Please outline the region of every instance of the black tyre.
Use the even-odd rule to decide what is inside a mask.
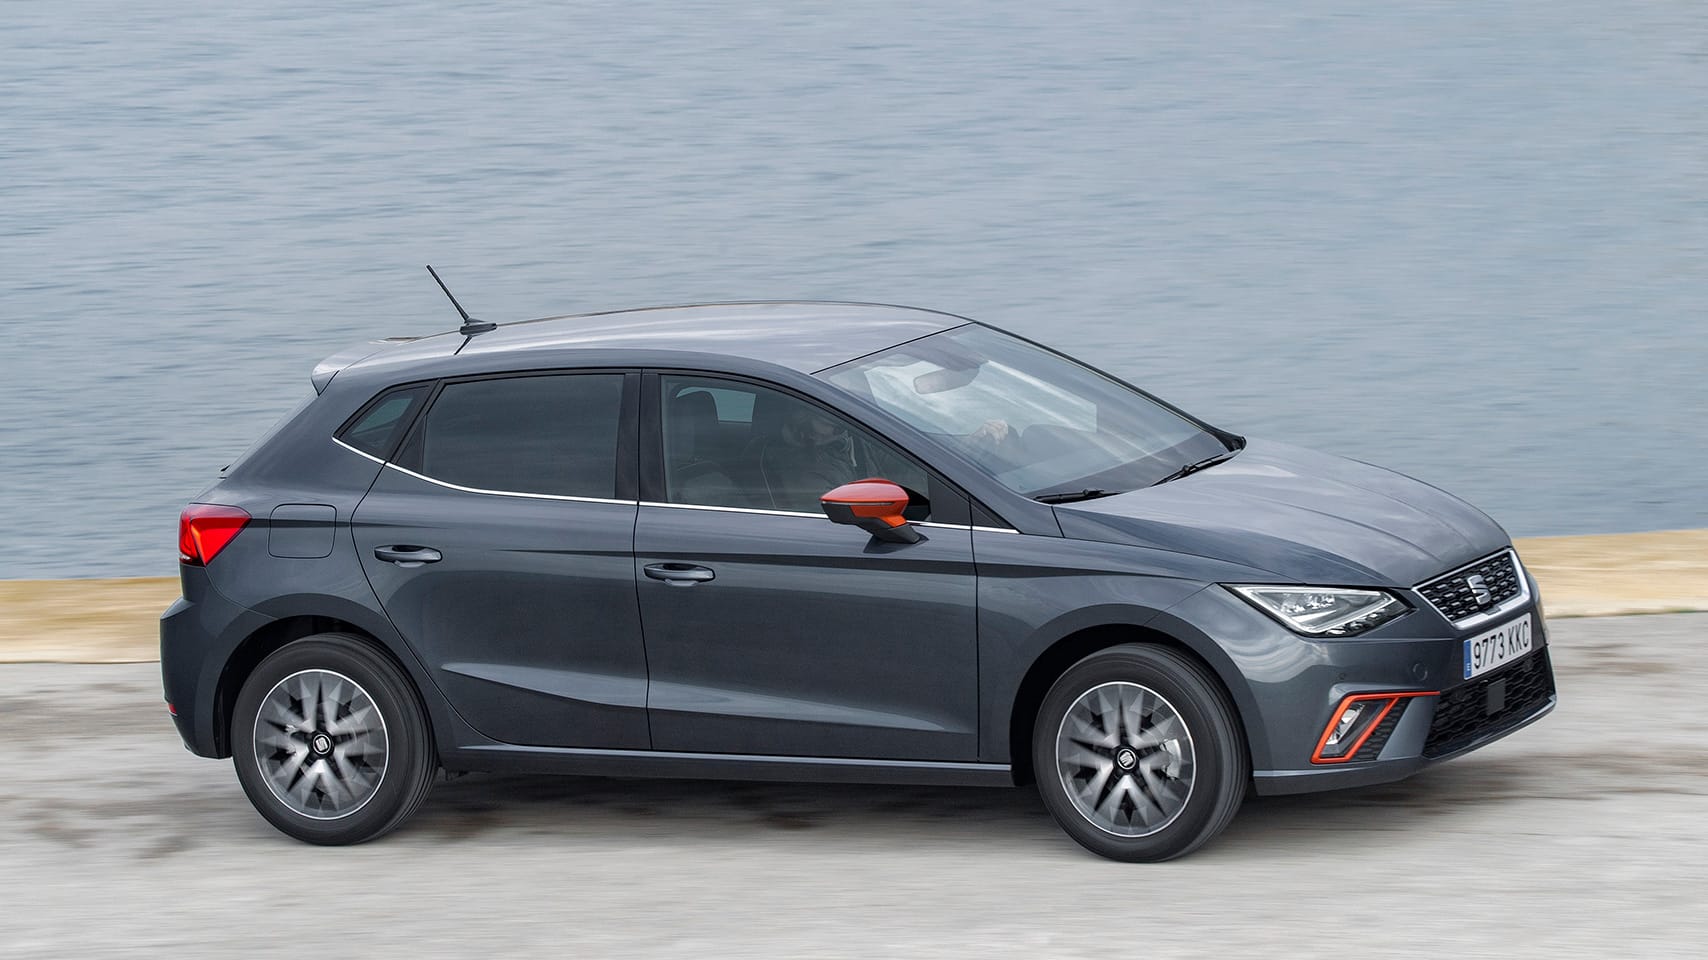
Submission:
[[[268,656],[247,679],[235,703],[230,733],[234,765],[243,789],[260,814],[281,831],[304,842],[327,845],[362,843],[390,832],[412,815],[428,795],[438,771],[437,757],[425,711],[409,678],[382,653],[358,637],[328,632],[293,642]]]
[[[1158,862],[1188,854],[1221,832],[1231,820],[1245,794],[1250,773],[1247,749],[1234,709],[1217,681],[1199,664],[1166,648],[1130,643],[1100,651],[1076,663],[1057,680],[1044,699],[1034,727],[1032,757],[1039,790],[1054,819],[1076,841],[1094,853],[1119,861]]]

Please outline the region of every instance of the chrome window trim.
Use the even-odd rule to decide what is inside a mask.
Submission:
[[[1416,585],[1411,589],[1448,622],[1458,629],[1473,629],[1504,617],[1529,604],[1532,598],[1526,573],[1514,548],[1510,547],[1485,556]],[[1465,570],[1484,564],[1504,553],[1512,564],[1517,577],[1519,590],[1517,594],[1493,608],[1457,621],[1453,620],[1422,592],[1424,588],[1458,575]]]
[[[670,507],[679,511],[711,511],[729,514],[759,514],[763,516],[798,516],[798,518],[817,519],[830,523],[830,519],[824,514],[813,514],[801,511],[770,511],[761,507],[723,507],[712,504],[667,504],[661,500],[640,500],[640,507]],[[939,523],[933,519],[915,519],[910,522],[916,526],[928,526],[937,530],[979,530],[985,533],[1021,533],[1017,530],[1007,530],[998,526],[975,526],[965,523]]]
[[[332,442],[351,452],[381,465],[385,465],[386,461],[373,455],[349,445],[337,437],[332,437]]]
[[[654,501],[641,501],[640,506],[758,515],[796,517],[830,522],[828,517],[821,513],[814,513],[758,508],[746,508],[715,505],[689,504]],[[944,529],[965,530],[974,529],[968,525],[951,524],[929,521],[909,521],[915,526]]]
[[[823,514],[760,508],[746,508],[712,505],[691,504],[654,501],[640,501],[640,506],[722,512],[756,515],[785,516],[829,520]]]
[[[433,478],[401,467],[394,463],[386,462],[385,467],[426,482],[462,492],[516,498],[585,503],[595,503],[632,506],[637,505],[638,501],[606,498],[545,494],[468,487]]]

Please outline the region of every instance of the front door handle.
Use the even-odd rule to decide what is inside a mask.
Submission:
[[[712,581],[715,577],[714,571],[707,567],[684,563],[658,563],[645,566],[644,571],[649,578],[662,581],[672,586],[691,586],[699,582]]]
[[[438,562],[443,558],[441,552],[434,548],[410,545],[377,546],[373,552],[377,559],[396,564],[401,567],[417,567],[423,564]]]

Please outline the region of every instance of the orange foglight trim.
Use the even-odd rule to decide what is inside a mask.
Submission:
[[[1342,699],[1332,712],[1328,723],[1319,739],[1311,759],[1313,764],[1335,764],[1348,762],[1354,758],[1387,716],[1401,700],[1418,697],[1438,696],[1440,691],[1416,691],[1349,695]],[[1343,713],[1355,702],[1387,700],[1380,712],[1345,753],[1337,757],[1324,757],[1322,754]]]

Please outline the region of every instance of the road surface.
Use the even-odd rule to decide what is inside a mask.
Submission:
[[[1031,790],[807,786],[471,776],[439,787],[415,822],[387,839],[359,848],[317,849],[285,839],[253,814],[227,763],[197,759],[182,750],[162,709],[154,665],[7,665],[0,677],[0,956],[295,957],[925,957],[1450,956],[1557,957],[1704,956],[1708,941],[1708,614],[1556,621],[1553,635],[1563,703],[1553,716],[1503,742],[1402,783],[1330,795],[1249,801],[1226,835],[1186,860],[1159,866],[1109,864],[1082,852],[1054,827]]]

